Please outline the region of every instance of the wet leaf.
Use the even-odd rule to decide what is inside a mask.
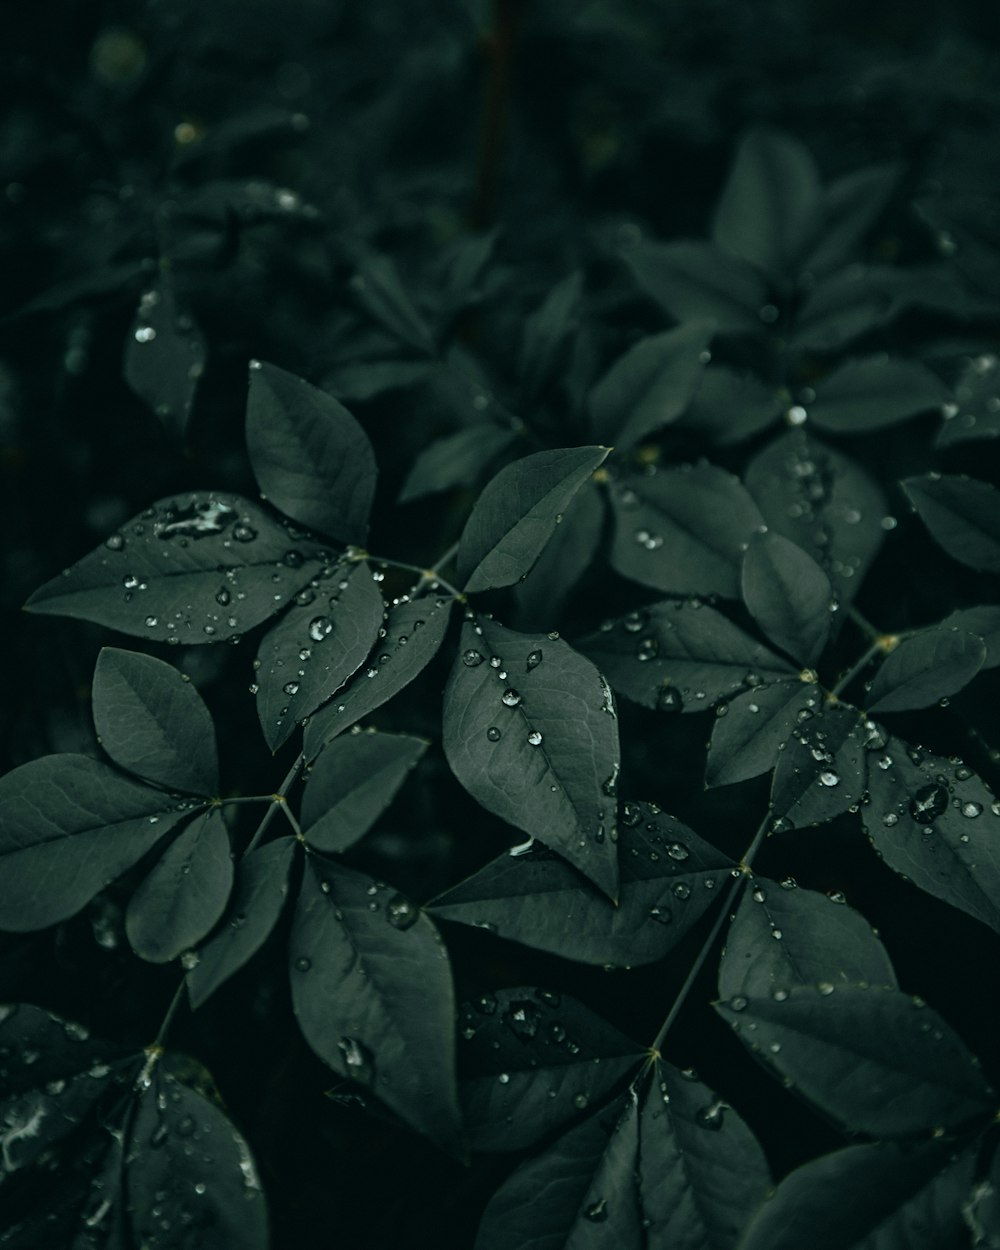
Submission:
[[[1000,495],[992,484],[960,475],[946,475],[930,474],[924,477],[911,477],[901,483],[906,495],[937,543],[953,558],[972,568],[995,572],[1000,571]]]
[[[1000,607],[984,605],[954,611],[940,623],[940,628],[946,630],[955,629],[977,635],[982,639],[986,648],[986,656],[982,668],[987,669],[1000,665]]]
[[[713,319],[720,334],[760,334],[764,325],[758,312],[767,301],[767,288],[763,277],[755,267],[710,243],[690,241],[667,243],[644,241],[621,251],[622,259],[642,290],[679,322],[701,319]]]
[[[822,701],[822,692],[814,683],[805,684],[797,678],[752,688],[728,701],[726,715],[717,719],[712,731],[705,773],[706,787],[733,784],[757,776],[774,768],[796,725],[814,716]]]
[[[771,813],[786,828],[800,828],[832,820],[860,800],[865,791],[868,767],[865,750],[868,732],[864,721],[856,710],[847,706],[824,704],[811,719],[797,722],[777,760],[771,788]]]
[[[558,525],[529,572],[513,589],[518,609],[518,626],[523,618],[526,628],[551,625],[557,621],[563,605],[579,580],[594,561],[603,531],[605,508],[596,484],[588,481],[578,490],[565,511],[563,522]]]
[[[866,702],[869,711],[883,713],[930,706],[943,697],[962,689],[975,676],[986,660],[986,648],[983,639],[974,634],[956,629],[938,627],[920,631],[904,639],[883,661],[872,683]]]
[[[123,366],[125,380],[132,391],[149,406],[170,433],[179,437],[186,431],[199,382],[205,367],[206,349],[204,336],[191,315],[178,307],[172,284],[161,271],[154,285],[142,294],[125,343]]]
[[[862,433],[896,424],[916,415],[939,407],[948,396],[947,389],[938,377],[918,362],[878,355],[849,360],[815,385],[816,400],[808,406],[809,419],[819,426],[834,433]]]
[[[822,653],[829,635],[834,600],[831,582],[815,560],[793,542],[777,534],[768,532],[753,534],[744,556],[741,583],[743,599],[765,636],[805,667],[814,664]]]
[[[947,447],[967,441],[990,439],[1000,436],[1000,378],[997,355],[984,353],[979,355],[966,357],[954,387],[952,402],[943,407],[944,423],[939,432],[937,442],[938,447]]]

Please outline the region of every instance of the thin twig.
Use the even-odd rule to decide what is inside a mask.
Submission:
[[[880,636],[876,639],[848,671],[844,674],[833,688],[831,694],[838,697],[850,684],[868,665],[875,657],[886,652],[886,648]]]

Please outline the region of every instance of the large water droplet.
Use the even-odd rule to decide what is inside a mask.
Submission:
[[[479,651],[470,648],[464,651],[462,658],[464,664],[469,667],[474,667],[483,663],[484,657]]]
[[[520,1037],[531,1039],[536,1036],[541,1020],[541,1011],[537,1006],[529,1001],[516,1000],[512,1002],[502,1018],[505,1025]]]
[[[491,726],[486,730],[486,735],[489,741],[496,742],[500,740],[502,736],[501,730],[495,726]]]
[[[350,1077],[355,1080],[370,1083],[373,1076],[374,1066],[370,1051],[361,1042],[351,1037],[343,1036],[337,1044],[342,1055]]]
[[[501,701],[505,706],[512,707],[518,706],[522,701],[522,696],[515,690],[510,688],[505,690],[501,697]]]
[[[542,662],[543,656],[541,650],[533,650],[526,656],[526,667],[529,671],[535,668]]]
[[[948,793],[944,786],[939,784],[930,784],[918,790],[911,799],[909,806],[909,812],[914,821],[920,824],[929,825],[946,810],[948,803]]]
[[[419,909],[411,901],[401,894],[397,894],[386,904],[386,916],[390,924],[395,928],[401,930],[406,930],[412,927],[417,921],[419,917]]]
[[[584,1210],[584,1215],[587,1220],[598,1223],[604,1222],[608,1219],[607,1200],[603,1198],[586,1206]]]
[[[683,708],[683,699],[679,690],[673,686],[665,685],[659,691],[657,706],[659,710],[669,712],[680,712]]]
[[[702,1128],[713,1131],[722,1130],[726,1105],[722,1100],[717,1100],[708,1106],[697,1111],[695,1117],[697,1124]]]
[[[539,731],[533,731],[528,734],[527,740],[529,744],[536,747],[542,745],[543,737]]]
[[[312,619],[309,625],[308,631],[311,639],[316,642],[322,641],[333,631],[333,623],[328,616],[319,616]]]

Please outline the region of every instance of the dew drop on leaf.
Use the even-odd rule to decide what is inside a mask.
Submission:
[[[679,690],[672,686],[666,685],[660,689],[658,697],[657,706],[660,711],[673,712],[680,712],[683,707],[683,699]]]
[[[536,747],[541,745],[543,740],[542,734],[538,731],[533,731],[528,734],[527,740],[529,744]]]
[[[484,657],[480,652],[474,649],[466,649],[462,655],[463,663],[468,667],[475,667],[483,663]]]
[[[604,1222],[608,1219],[608,1213],[606,1199],[603,1198],[598,1201],[590,1204],[584,1209],[584,1215],[587,1220],[597,1223]]]
[[[419,917],[419,910],[411,901],[401,894],[397,894],[386,904],[386,915],[389,922],[395,929],[404,930],[411,928],[416,922]]]
[[[526,667],[529,671],[535,668],[542,662],[543,656],[541,650],[533,650],[526,656]]]
[[[911,799],[909,807],[910,815],[918,824],[929,825],[946,810],[948,802],[948,793],[944,786],[939,784],[930,784],[918,790]]]
[[[661,924],[665,925],[671,923],[673,918],[671,909],[663,904],[652,907],[649,912],[650,918]]]
[[[494,742],[499,741],[502,736],[501,730],[497,726],[492,726],[487,729],[486,734],[489,741]]]
[[[505,706],[512,707],[518,706],[522,702],[522,697],[516,690],[509,688],[501,695],[501,701]]]
[[[309,625],[308,632],[311,639],[316,642],[322,641],[333,631],[333,624],[329,617],[323,616],[319,616],[312,619]]]

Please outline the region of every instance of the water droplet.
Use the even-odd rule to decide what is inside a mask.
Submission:
[[[578,1093],[574,1096],[573,1101],[574,1105],[579,1109],[585,1109],[589,1104],[589,1099],[587,1095],[583,1093]]]
[[[543,656],[541,650],[533,650],[526,656],[526,667],[529,671],[535,668],[542,662]]]
[[[499,741],[502,736],[501,730],[497,726],[492,726],[487,729],[486,734],[489,741],[494,742]]]
[[[531,745],[536,747],[541,745],[543,740],[542,734],[538,731],[533,731],[527,735],[527,742]]]
[[[468,649],[464,651],[462,658],[464,664],[468,667],[474,667],[483,663],[484,657],[480,652],[474,649]]]
[[[834,993],[835,987],[832,982],[824,981],[817,982],[817,989],[820,994],[824,996],[828,996]]]
[[[661,924],[665,925],[671,923],[673,918],[671,909],[663,904],[652,907],[649,913],[651,918]]]
[[[311,639],[316,642],[322,641],[333,631],[333,623],[328,616],[320,616],[313,618],[309,625],[308,632]]]
[[[777,988],[772,993],[772,997],[774,1001],[781,1002],[788,1000],[789,995],[788,990],[781,988]]]
[[[983,808],[982,804],[972,801],[968,801],[963,804],[961,808],[961,814],[967,818],[975,818],[982,814]]]
[[[156,627],[158,623],[158,618],[155,616],[147,616],[145,619],[145,625],[150,628]]]
[[[655,638],[647,636],[639,640],[636,650],[636,659],[641,662],[646,662],[653,659],[657,656],[659,648],[658,642]]]
[[[909,805],[909,812],[914,821],[923,825],[929,825],[948,808],[948,793],[944,786],[939,784],[930,784],[918,790],[913,796]]]
[[[584,1215],[586,1219],[592,1222],[604,1222],[608,1219],[608,1215],[606,1199],[603,1198],[598,1201],[590,1204],[584,1208]]]
[[[512,1002],[503,1017],[504,1024],[520,1037],[531,1039],[536,1036],[541,1022],[541,1013],[538,1007],[530,1001],[517,1000]]]
[[[417,921],[419,917],[419,909],[411,901],[401,894],[395,894],[386,905],[386,915],[389,922],[395,929],[406,930],[412,927]]]
[[[282,687],[284,693],[290,696],[295,696],[298,692],[300,687],[298,682],[294,681],[290,681],[286,683]]]
[[[668,712],[681,712],[683,707],[683,699],[679,690],[673,686],[665,685],[659,691],[657,703],[658,710]]]
[[[819,774],[818,780],[819,784],[825,787],[834,787],[840,784],[840,775],[831,770],[825,770]]]
[[[521,696],[515,689],[509,688],[501,695],[501,701],[505,706],[512,707],[518,706],[523,701]]]
[[[119,532],[109,536],[105,541],[104,545],[108,550],[117,551],[122,550],[126,544],[123,536]]]
[[[257,532],[252,526],[245,522],[240,522],[235,525],[232,532],[234,540],[243,543],[249,543],[253,541],[257,538]]]
[[[498,1074],[498,1082],[502,1084],[508,1084],[510,1080],[510,1075],[505,1072]]]
[[[354,1038],[343,1036],[337,1044],[348,1070],[348,1074],[355,1080],[370,1082],[373,1075],[373,1064],[371,1054],[365,1046]]]
[[[312,966],[311,960],[307,957],[302,956],[296,959],[294,965],[297,971],[306,972],[310,970]]]
[[[894,826],[898,823],[899,817],[896,813],[889,812],[884,816],[882,822],[884,826],[890,828]]]
[[[678,842],[674,842],[667,847],[667,853],[670,858],[679,862],[688,859],[690,854],[688,847],[682,843]]]
[[[722,1130],[724,1119],[724,1114],[727,1104],[718,1099],[708,1106],[697,1111],[695,1117],[696,1123],[701,1127],[713,1131]]]
[[[137,327],[134,333],[135,340],[140,343],[146,343],[155,340],[156,336],[156,331],[154,327],[146,325]]]

